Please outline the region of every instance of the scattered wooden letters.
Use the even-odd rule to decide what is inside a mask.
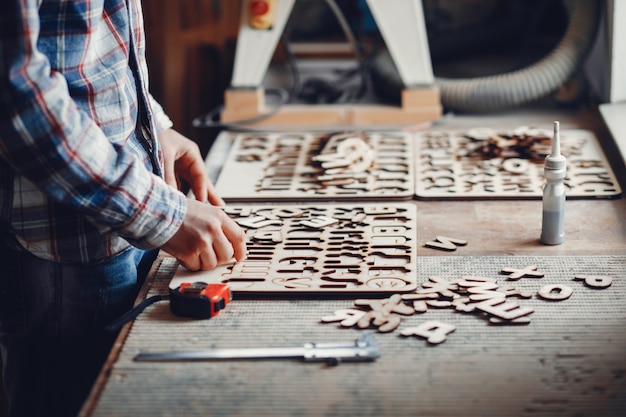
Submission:
[[[531,321],[530,317],[534,312],[534,308],[524,305],[512,298],[527,299],[536,294],[538,298],[556,302],[565,300],[571,297],[573,290],[570,286],[563,284],[551,284],[542,286],[534,293],[508,286],[500,288],[496,278],[475,276],[463,276],[457,279],[446,279],[436,276],[430,276],[427,281],[422,283],[422,287],[410,293],[395,294],[385,299],[357,299],[354,303],[356,308],[339,310],[333,315],[322,317],[321,321],[325,323],[339,322],[342,327],[356,327],[363,329],[374,327],[383,333],[391,332],[400,326],[403,317],[425,313],[431,308],[449,308],[461,313],[471,313],[478,317],[485,318],[490,325],[528,325]],[[429,344],[434,345],[442,343],[446,340],[449,333],[455,331],[456,326],[436,320],[429,320],[419,325],[399,330],[402,336],[415,336],[426,338]],[[501,272],[510,274],[507,278],[516,280],[526,276],[541,278],[546,274],[537,271],[537,265],[531,265],[523,268],[502,268]],[[573,280],[584,280],[586,285],[594,289],[608,288],[612,281],[611,277],[577,274]]]

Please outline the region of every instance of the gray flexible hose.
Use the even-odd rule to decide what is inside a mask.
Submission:
[[[484,77],[455,79],[438,77],[434,80],[440,91],[442,105],[448,110],[463,112],[493,112],[515,107],[543,97],[555,91],[577,71],[591,48],[599,21],[601,1],[592,0],[564,0],[569,17],[566,33],[552,51],[542,59],[531,65],[516,71]],[[389,54],[386,49],[374,59],[371,75],[379,94],[394,101],[400,101],[400,91],[405,87]]]
[[[436,78],[436,83],[440,89],[442,103],[446,109],[470,112],[483,112],[496,111],[517,106],[540,98],[554,91],[572,76],[586,56],[592,44],[599,19],[599,2],[595,0],[574,0],[568,5],[569,17],[568,28],[562,39],[552,52],[536,63],[519,70],[493,76],[465,79]]]

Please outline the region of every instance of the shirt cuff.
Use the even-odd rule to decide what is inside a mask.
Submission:
[[[158,248],[167,242],[178,230],[181,226],[185,217],[187,209],[187,199],[184,194],[168,185],[159,177],[153,176],[152,189],[147,193],[144,201],[127,227],[128,235],[124,234],[127,241],[137,247],[144,249]]]

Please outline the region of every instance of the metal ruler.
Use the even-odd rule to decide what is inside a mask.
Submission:
[[[211,349],[192,351],[176,351],[140,353],[135,357],[135,361],[152,362],[199,361],[245,359],[278,359],[301,358],[307,361],[320,361],[335,365],[343,361],[356,362],[376,360],[380,355],[379,345],[372,334],[362,334],[354,343],[307,343],[301,347],[263,348],[241,348]]]

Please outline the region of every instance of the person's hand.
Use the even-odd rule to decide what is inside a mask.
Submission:
[[[242,261],[245,257],[246,253],[245,234],[239,226],[219,208],[193,200],[188,200],[187,212],[182,225],[176,233],[161,248],[177,259],[185,267],[190,270],[208,270],[232,260]]]
[[[164,179],[170,185],[176,188],[180,187],[180,178],[184,179],[189,185],[197,200],[203,202],[207,201],[214,205],[225,205],[224,201],[217,194],[211,182],[208,178],[203,160],[198,145],[194,142],[180,134],[173,129],[168,129],[159,134],[158,139],[161,145],[164,163]]]

